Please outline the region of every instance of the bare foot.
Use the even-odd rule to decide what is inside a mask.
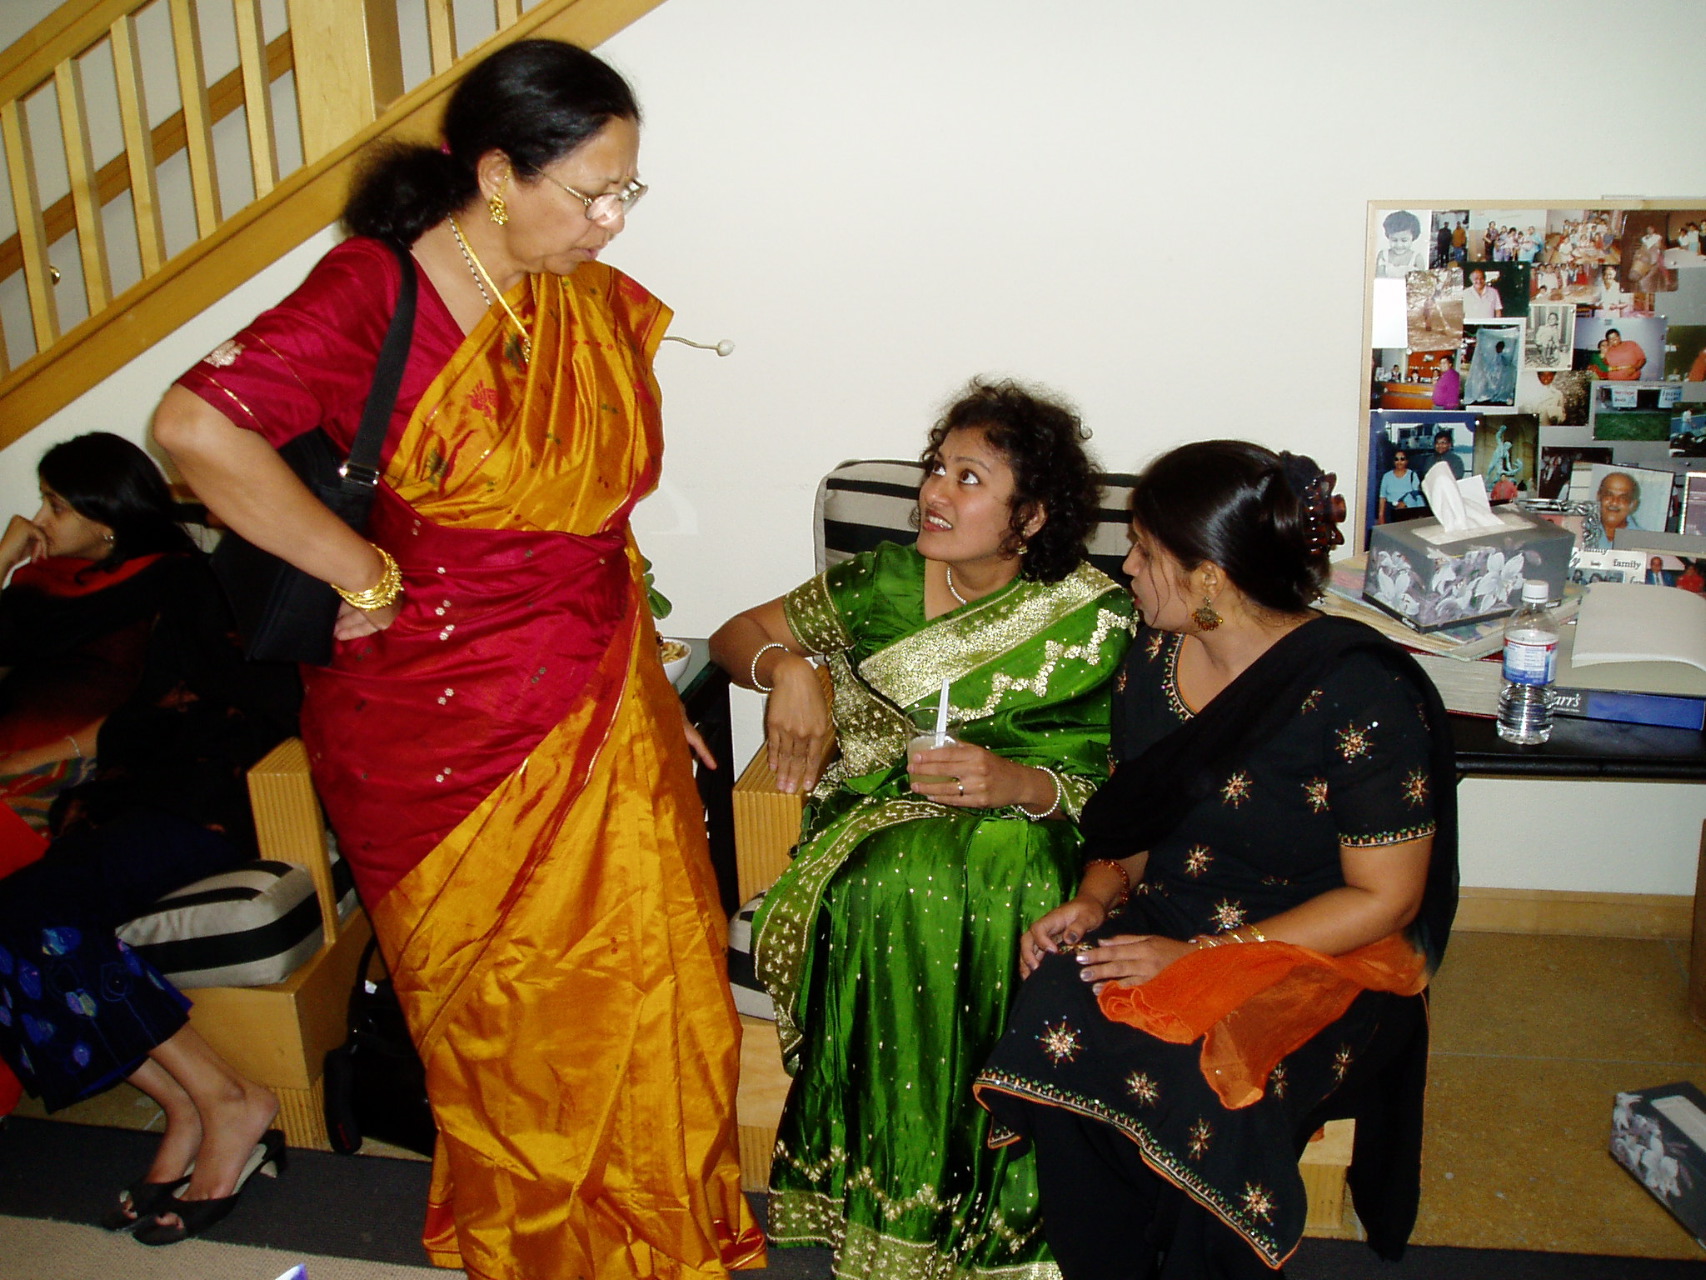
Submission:
[[[244,1080],[221,1092],[217,1101],[203,1107],[201,1117],[203,1136],[195,1156],[195,1168],[187,1187],[177,1198],[183,1201],[224,1198],[234,1193],[251,1153],[279,1112],[277,1097],[260,1085]],[[170,1225],[176,1221],[175,1215],[163,1215],[159,1220]]]

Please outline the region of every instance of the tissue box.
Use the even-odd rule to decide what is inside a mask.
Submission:
[[[1609,1152],[1700,1241],[1706,1245],[1706,1097],[1691,1083],[1677,1083],[1616,1095]]]
[[[1537,578],[1547,583],[1551,600],[1562,599],[1575,538],[1569,531],[1532,515],[1501,509],[1502,529],[1447,534],[1437,522],[1415,520],[1372,527],[1362,596],[1371,603],[1422,632],[1508,615],[1520,606],[1523,581]]]

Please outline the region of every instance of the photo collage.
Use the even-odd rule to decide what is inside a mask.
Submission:
[[[1491,505],[1510,503],[1568,528],[1577,538],[1571,573],[1577,581],[1646,581],[1706,592],[1706,208],[1377,207],[1371,207],[1370,376],[1363,544],[1375,525],[1432,516],[1423,485],[1432,468],[1446,466],[1454,478],[1481,477]]]

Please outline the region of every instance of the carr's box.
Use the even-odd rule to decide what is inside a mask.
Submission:
[[[1684,1082],[1616,1094],[1609,1152],[1702,1243],[1706,1246],[1706,1097],[1695,1085]]]
[[[1502,528],[1447,534],[1437,522],[1415,520],[1372,527],[1363,588],[1364,599],[1421,632],[1509,615],[1520,606],[1523,582],[1535,578],[1547,583],[1551,600],[1562,599],[1575,537],[1568,530],[1528,514],[1500,509]]]

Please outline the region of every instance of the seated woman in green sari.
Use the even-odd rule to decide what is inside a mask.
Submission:
[[[713,657],[741,683],[770,694],[765,716],[768,756],[783,791],[809,790],[800,846],[757,918],[753,962],[775,999],[784,1058],[794,1078],[778,1136],[769,1191],[772,1242],[835,1248],[837,1277],[1056,1276],[1042,1239],[1032,1163],[985,1147],[986,1120],[970,1097],[971,1078],[1000,1035],[1017,978],[1016,938],[1033,912],[1077,884],[1078,812],[1106,775],[1110,684],[1130,639],[1130,597],[1083,558],[1100,493],[1076,415],[1011,383],[974,384],[929,433],[916,548],[884,544],[725,624],[711,640]],[[908,754],[908,739],[933,728],[942,681],[950,683],[950,745]],[[834,679],[832,708],[806,655],[823,655]]]

